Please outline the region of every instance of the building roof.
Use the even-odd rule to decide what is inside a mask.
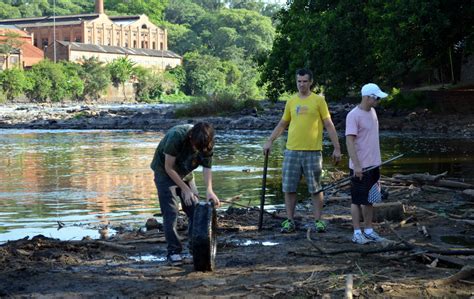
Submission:
[[[51,26],[55,23],[56,26],[65,25],[75,25],[80,24],[84,21],[90,21],[98,18],[100,15],[96,13],[89,14],[68,15],[64,16],[49,16],[26,18],[10,19],[6,19],[0,20],[0,25],[14,25],[22,28],[33,27],[42,27]],[[110,20],[118,25],[129,25],[136,21],[140,19],[141,15],[132,15],[128,16],[107,16]]]
[[[135,55],[155,57],[173,58],[177,58],[181,59],[181,56],[171,51],[167,50],[140,49],[134,48],[129,48],[114,46],[110,46],[91,44],[87,44],[74,42],[58,41],[58,44],[65,46],[71,46],[71,50],[88,52],[107,53],[127,55]]]
[[[68,25],[79,24],[84,21],[94,20],[99,17],[100,14],[94,13],[92,14],[80,14],[76,15],[56,16],[55,17],[51,16],[35,17],[30,18],[8,19],[0,20],[0,25],[15,25],[22,28],[31,27],[48,26],[52,26],[55,22],[56,26],[63,25]]]

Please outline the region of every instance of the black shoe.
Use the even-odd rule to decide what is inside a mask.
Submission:
[[[167,257],[168,263],[172,266],[179,266],[183,264],[183,260],[180,254],[176,254],[177,253],[173,254],[169,254]]]

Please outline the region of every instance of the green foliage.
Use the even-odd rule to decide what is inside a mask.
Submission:
[[[99,61],[97,57],[91,57],[83,60],[82,65],[82,72],[80,72],[80,76],[84,84],[84,88],[83,99],[96,99],[100,98],[101,93],[104,92],[111,82],[109,70],[105,67],[103,63]]]
[[[146,14],[150,19],[153,23],[159,24],[163,19],[163,13],[165,9],[168,4],[168,0],[135,0],[131,1],[115,0],[105,1],[105,8],[112,11],[116,12],[121,15],[135,15]]]
[[[320,0],[318,1],[292,1],[290,6],[277,14],[277,33],[271,53],[259,57],[259,65],[262,72],[260,85],[268,85],[268,96],[275,101],[282,92],[295,90],[294,73],[297,68],[308,67],[314,71],[316,87],[323,88],[328,99],[338,99],[346,95],[348,91],[355,90],[368,81],[392,86],[402,84],[415,77],[420,78],[425,81],[443,80],[451,70],[459,74],[462,54],[470,51],[474,37],[474,7],[470,0],[435,0],[410,1],[406,0],[388,1],[381,0],[369,1],[354,1],[344,0],[334,1]],[[449,64],[449,53],[453,53],[453,70]],[[435,68],[442,75],[435,76],[431,74]]]
[[[65,87],[67,95],[74,100],[83,98],[84,88],[84,83],[80,76],[82,72],[82,68],[78,63],[62,61],[60,63],[62,67],[64,74],[67,78]]]
[[[56,64],[48,60],[44,60],[39,63],[34,65],[27,74],[32,83],[31,89],[27,91],[26,96],[32,101],[43,101],[50,100],[56,102],[69,97],[67,78],[61,64]]]
[[[0,54],[6,54],[7,56],[14,51],[19,49],[24,43],[24,42],[21,38],[20,40],[20,35],[19,33],[8,30],[7,29],[4,35],[3,34],[4,38],[0,42]]]
[[[254,109],[261,110],[260,102],[253,100],[236,100],[235,96],[226,92],[222,92],[213,96],[201,97],[196,97],[190,104],[176,110],[174,114],[178,117],[192,117],[197,115],[202,116],[218,115],[225,116],[242,110],[243,109]]]
[[[1,88],[0,91],[0,103],[5,103],[7,100],[7,98],[5,93]]]
[[[18,68],[8,69],[0,72],[0,89],[4,93],[5,99],[11,101],[16,97],[22,95],[25,90],[31,88],[31,83],[25,75],[24,71]]]
[[[134,74],[136,75],[137,81],[134,85],[135,85],[136,95],[138,101],[151,102],[159,100],[163,91],[161,83],[161,76],[155,73],[148,69],[141,67],[135,67]]]
[[[402,91],[397,88],[393,88],[387,100],[381,102],[382,106],[386,108],[399,109],[405,109],[412,110],[416,108],[426,108],[430,109],[435,108],[433,104],[426,96],[423,92],[411,91]]]
[[[166,21],[172,24],[177,24],[181,25],[192,26],[202,18],[205,16],[206,12],[200,5],[194,3],[190,0],[169,0],[169,3],[164,12]]]
[[[0,19],[16,18],[20,18],[21,16],[20,10],[18,8],[2,2],[0,2]]]
[[[167,103],[190,103],[191,101],[191,97],[184,94],[183,92],[179,91],[178,92],[170,94],[163,94],[160,99],[160,102]]]
[[[109,70],[112,83],[117,87],[122,84],[123,84],[130,79],[133,73],[134,63],[127,57],[121,57],[115,59],[109,64],[107,66]]]
[[[205,97],[198,97],[188,105],[184,107],[176,109],[175,114],[178,117],[190,117],[198,115],[200,116],[219,115],[224,115],[230,112],[238,111],[238,103],[232,95],[226,93],[222,93],[217,95]]]
[[[225,75],[222,70],[222,64],[219,58],[208,55],[201,55],[195,51],[185,54],[183,66],[186,72],[186,78],[185,91],[191,95],[198,95],[215,94],[224,89],[225,81]]]

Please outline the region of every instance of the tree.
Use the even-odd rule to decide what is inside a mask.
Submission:
[[[5,63],[6,61],[6,68],[9,68],[9,58],[12,53],[19,51],[24,42],[25,41],[21,40],[21,35],[18,33],[10,30],[6,30],[2,37],[1,35],[0,38],[0,53],[4,59]]]
[[[31,69],[27,74],[32,83],[32,87],[26,93],[27,97],[32,101],[45,101],[49,99],[55,102],[61,101],[69,96],[67,78],[61,65],[61,64],[54,63],[48,60],[44,60],[34,65],[33,65]]]
[[[219,58],[208,55],[202,55],[196,52],[192,52],[185,54],[183,66],[186,72],[186,80],[185,89],[189,95],[210,95],[215,94],[223,90],[225,86],[226,75],[222,70],[222,64]]]
[[[104,66],[103,62],[99,61],[97,57],[92,57],[88,58],[84,58],[81,66],[82,70],[79,74],[84,83],[84,91],[83,95],[84,99],[98,99],[103,91],[105,91],[111,82],[109,70]]]
[[[110,72],[112,84],[117,87],[122,85],[123,92],[125,101],[127,99],[125,89],[125,84],[131,77],[133,73],[133,69],[135,64],[127,57],[121,57],[113,60],[108,66]]]
[[[74,62],[61,61],[60,63],[62,67],[64,73],[67,78],[65,87],[68,97],[75,100],[83,98],[84,89],[85,85],[83,80],[79,77],[82,72],[82,67],[78,64]]]
[[[8,4],[1,2],[0,3],[0,19],[15,18],[20,18],[21,16],[20,10],[18,8]]]
[[[206,12],[202,7],[195,3],[190,0],[169,0],[169,3],[164,12],[165,18],[169,23],[174,24],[178,24],[183,25],[192,26],[202,18],[206,13]]]
[[[21,95],[23,92],[31,87],[31,83],[25,75],[24,71],[18,68],[8,69],[0,72],[0,86],[6,96],[7,100],[11,101],[16,97]]]
[[[115,0],[105,1],[105,8],[116,12],[120,14],[131,15],[135,15],[146,14],[150,19],[150,20],[156,24],[160,24],[163,20],[163,13],[165,9],[168,4],[168,0],[135,0],[131,1]]]
[[[292,1],[291,5],[277,14],[277,34],[271,52],[259,57],[259,63],[262,74],[260,84],[269,86],[268,95],[275,100],[281,92],[294,90],[294,71],[301,67],[309,67],[315,72],[315,86],[323,90],[329,99],[338,99],[346,95],[348,91],[355,90],[365,82],[373,80],[386,85],[400,85],[415,81],[413,78],[422,78],[421,82],[430,80],[431,70],[438,69],[441,75],[451,70],[452,78],[456,77],[455,71],[460,70],[461,56],[471,53],[474,30],[473,6],[470,0],[449,1],[445,0],[428,0],[414,1],[404,0],[390,1],[376,0],[372,1],[346,0],[331,1],[327,0],[315,0],[313,1]]]

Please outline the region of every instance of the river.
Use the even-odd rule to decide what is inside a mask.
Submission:
[[[108,225],[126,225],[131,228],[143,226],[146,220],[159,212],[158,200],[149,165],[157,144],[163,136],[163,132],[87,130],[0,130],[0,243],[40,234],[64,240],[80,239],[86,236],[99,238],[98,228]],[[403,152],[405,156],[382,168],[382,174],[389,176],[395,173],[429,172],[435,174],[447,171],[449,177],[474,181],[474,141],[468,138],[437,135],[424,136],[394,133],[382,133],[381,138],[382,153],[384,161]],[[217,131],[213,171],[214,190],[222,199],[241,194],[240,205],[258,205],[260,200],[263,166],[262,145],[270,133],[266,131]],[[285,139],[280,137],[274,145],[269,161],[266,197],[267,204],[283,203],[280,183],[282,155]],[[338,167],[333,166],[329,158],[331,147],[325,136],[324,165],[326,171],[342,170],[347,171],[347,154]],[[203,186],[199,168],[196,175],[198,186]],[[306,198],[305,189],[300,187],[300,198]],[[58,222],[63,226],[60,230]]]

